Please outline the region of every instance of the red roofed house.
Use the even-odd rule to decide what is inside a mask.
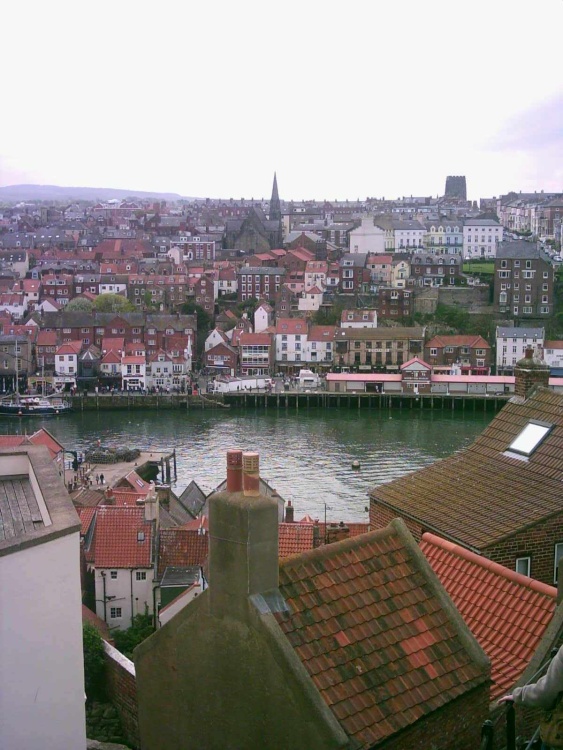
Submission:
[[[424,360],[434,367],[441,366],[459,365],[460,374],[489,374],[492,361],[491,346],[481,335],[437,335],[424,345]]]
[[[439,582],[404,523],[398,520],[383,529],[279,560],[277,504],[257,492],[258,454],[230,451],[226,491],[214,494],[209,500],[209,587],[135,650],[141,743],[144,750],[179,750],[183,748],[223,748],[246,748],[308,750],[369,750],[378,747],[394,750],[428,749],[451,750],[454,736],[456,750],[479,748],[482,722],[488,717],[490,663]]]
[[[336,326],[311,326],[308,333],[307,350],[307,357],[308,363],[318,371],[323,368],[331,368],[334,356],[334,340],[336,332]]]
[[[94,559],[88,566],[94,571],[96,614],[112,628],[125,629],[131,626],[133,615],[154,612],[153,594],[154,541],[158,522],[158,504],[155,497],[148,496],[140,507],[101,505],[96,508],[95,533],[92,537],[93,552],[85,546],[86,559]]]
[[[76,377],[78,373],[78,360],[82,347],[82,341],[71,341],[60,346],[56,349],[55,360],[55,378],[54,383],[62,384],[69,383],[76,386]]]

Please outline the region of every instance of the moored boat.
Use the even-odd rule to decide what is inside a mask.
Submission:
[[[49,397],[36,395],[21,395],[16,393],[0,398],[0,416],[35,416],[57,415],[68,412],[72,410],[72,404],[60,395],[54,395]]]

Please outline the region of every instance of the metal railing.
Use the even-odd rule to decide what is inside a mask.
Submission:
[[[540,730],[539,725],[535,730],[532,736],[529,740],[525,740],[516,736],[516,713],[513,701],[507,701],[505,713],[500,713],[494,722],[489,719],[484,722],[481,729],[481,741],[479,746],[479,750],[493,750],[494,746],[494,738],[495,728],[504,715],[506,722],[506,739],[505,750],[530,750],[540,747]],[[535,683],[540,676],[545,672],[558,650],[558,648],[552,649],[549,657],[529,679],[525,685]]]

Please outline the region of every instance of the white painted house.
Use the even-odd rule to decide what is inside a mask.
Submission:
[[[543,328],[505,327],[498,326],[496,330],[496,360],[497,374],[512,374],[516,363],[525,357],[527,349],[532,349],[536,356],[543,358],[545,332]]]
[[[86,747],[82,637],[82,615],[80,569],[80,522],[47,448],[43,446],[0,449],[0,489],[9,504],[10,513],[2,513],[3,523],[0,532],[0,639],[2,658],[0,673],[0,747],[7,749],[39,748],[46,750]]]
[[[305,361],[304,357],[308,334],[308,325],[306,320],[302,318],[278,318],[275,331],[275,361],[278,366],[285,366],[291,364],[301,365]]]
[[[315,312],[320,309],[323,299],[323,290],[316,286],[304,290],[298,298],[298,310],[301,312]]]
[[[82,347],[82,341],[71,341],[63,344],[57,348],[55,356],[55,374],[54,383],[55,387],[67,384],[74,386],[76,385],[76,379],[78,371],[78,361]]]
[[[254,313],[254,332],[259,333],[265,330],[274,323],[274,309],[266,302],[262,302],[256,309]]]
[[[497,251],[499,244],[503,239],[503,227],[497,221],[490,219],[465,219],[463,229],[463,259],[488,258],[496,258]]]
[[[110,628],[125,629],[131,626],[132,618],[138,614],[152,613],[154,609],[153,598],[153,542],[157,527],[158,503],[153,493],[144,499],[136,500],[135,493],[131,493],[133,498],[130,505],[102,505],[96,508],[95,533],[91,539],[86,538],[86,553],[90,568],[94,572],[96,607],[96,614],[107,623]],[[110,491],[110,495],[119,494],[118,490]]]
[[[146,370],[147,368],[145,356],[129,355],[121,357],[121,370],[122,386],[123,390],[131,390],[135,391],[147,388],[146,377]]]
[[[363,254],[383,254],[386,250],[386,234],[383,228],[375,224],[373,216],[362,217],[360,226],[350,231],[349,236],[349,243],[350,253],[354,254],[358,253]]]

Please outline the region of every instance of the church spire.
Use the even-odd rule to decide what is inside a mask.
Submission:
[[[270,203],[269,220],[281,221],[281,206],[278,192],[277,179],[276,173],[274,173],[274,177],[272,193]]]

